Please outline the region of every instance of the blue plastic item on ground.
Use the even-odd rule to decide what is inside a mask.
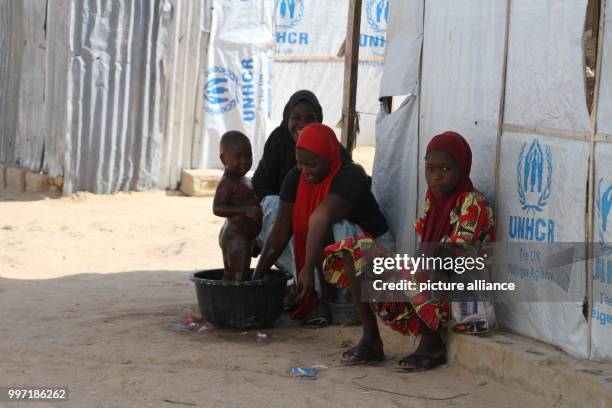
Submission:
[[[291,375],[294,377],[307,377],[313,379],[315,379],[318,374],[319,374],[319,370],[311,368],[292,367],[290,371]]]

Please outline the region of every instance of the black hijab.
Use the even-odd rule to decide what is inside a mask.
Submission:
[[[313,107],[316,115],[317,122],[322,123],[323,121],[323,115],[322,108],[316,96],[311,91],[307,90],[301,90],[294,93],[290,98],[285,107],[283,111],[283,119],[279,127],[285,127],[288,133],[288,125],[289,117],[299,102],[305,101],[310,103]],[[292,136],[289,134],[290,138]]]
[[[262,159],[259,163],[252,179],[253,188],[260,201],[267,195],[278,195],[283,181],[288,172],[296,165],[295,152],[295,142],[289,130],[288,123],[291,114],[299,102],[305,101],[309,103],[313,106],[318,123],[323,122],[323,115],[322,108],[316,96],[311,91],[305,90],[301,90],[294,93],[290,98],[283,110],[283,119],[280,125],[271,133],[266,142]]]

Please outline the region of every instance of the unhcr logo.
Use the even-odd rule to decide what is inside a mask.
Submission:
[[[207,70],[207,81],[205,87],[204,97],[206,101],[206,111],[212,115],[221,115],[232,110],[237,106],[239,107],[240,115],[244,123],[256,120],[257,102],[262,98],[261,93],[263,89],[269,88],[269,80],[264,79],[263,75],[257,74],[254,67],[255,61],[251,58],[245,58],[240,61],[240,77],[230,70],[222,67],[215,66]]]
[[[547,145],[545,151],[542,150],[539,140],[535,139],[527,150],[527,142],[522,146],[517,164],[517,188],[519,201],[522,209],[532,213],[541,212],[547,204],[550,197],[552,185],[553,161],[551,147]],[[509,238],[531,241],[540,241],[555,242],[555,221],[525,216],[510,216],[509,223]]]
[[[612,250],[612,246],[606,244],[609,240],[608,235],[612,230],[612,219],[611,215],[612,203],[612,183],[606,187],[604,184],[604,179],[600,178],[598,182],[598,187],[596,203],[598,215],[600,221],[598,230],[599,242],[603,250],[607,251]]]
[[[389,15],[389,0],[368,0],[366,5],[366,9],[367,19],[369,24],[374,31],[378,33],[382,33],[386,31],[387,27],[387,23]]]
[[[552,174],[553,170],[552,155],[550,146],[546,146],[546,156],[543,151],[537,138],[532,143],[526,154],[525,151],[527,144],[522,146],[517,167],[517,180],[519,201],[523,210],[532,211],[542,211],[547,202],[550,197],[552,181]]]
[[[304,14],[304,0],[275,0],[275,6],[277,21],[277,28],[286,29],[294,28],[302,19]]]
[[[239,78],[231,71],[223,67],[215,66],[207,69],[207,81],[205,86],[204,95],[206,102],[206,110],[209,114],[216,115],[221,115],[231,110],[237,105],[239,96],[238,92],[239,82]]]

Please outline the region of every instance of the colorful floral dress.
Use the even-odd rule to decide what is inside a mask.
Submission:
[[[423,331],[425,326],[434,331],[450,320],[450,310],[448,297],[436,295],[429,292],[411,293],[409,302],[389,302],[371,303],[371,307],[385,325],[403,334],[419,335]],[[454,209],[450,215],[450,221],[452,233],[440,241],[456,244],[472,244],[480,242],[491,242],[495,240],[495,227],[492,209],[488,205],[485,197],[477,189],[461,194],[458,198]],[[355,264],[355,271],[361,271],[364,266],[372,262],[375,257],[386,256],[385,250],[369,237],[363,235],[349,238],[325,247],[325,261],[323,271],[323,275],[328,282],[339,287],[348,287],[348,280],[344,271],[343,252],[347,251],[352,254]],[[422,238],[425,222],[425,217],[429,209],[429,203],[427,199],[424,204],[425,216],[416,220],[415,227],[417,234]],[[418,281],[422,281],[423,277],[418,274],[402,274],[403,277],[409,276]]]

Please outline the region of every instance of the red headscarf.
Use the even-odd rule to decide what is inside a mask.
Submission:
[[[460,178],[458,183],[454,190],[448,196],[436,198],[428,188],[426,196],[430,204],[430,208],[426,215],[422,242],[439,242],[446,236],[451,235],[450,214],[453,210],[460,195],[473,190],[473,185],[469,177],[472,161],[472,155],[470,147],[466,140],[459,133],[448,131],[434,137],[427,146],[426,152],[428,153],[433,150],[442,151],[451,156],[459,167],[460,174]]]
[[[308,230],[308,224],[310,216],[327,195],[333,179],[341,166],[340,145],[332,129],[322,124],[309,124],[301,131],[295,146],[310,151],[329,163],[329,172],[321,182],[316,184],[310,184],[302,173],[300,173],[292,216],[296,266],[298,271],[302,269],[305,259],[306,238]]]
[[[329,171],[323,180],[316,184],[312,184],[307,181],[304,175],[300,173],[292,215],[292,224],[296,267],[299,274],[304,265],[306,253],[306,241],[310,216],[327,195],[334,177],[342,165],[340,145],[333,130],[324,124],[314,123],[308,125],[301,131],[296,143],[296,147],[310,151],[329,163]],[[292,313],[292,318],[299,319],[315,308],[318,302],[317,293],[311,293],[309,297],[304,300],[301,307]]]

